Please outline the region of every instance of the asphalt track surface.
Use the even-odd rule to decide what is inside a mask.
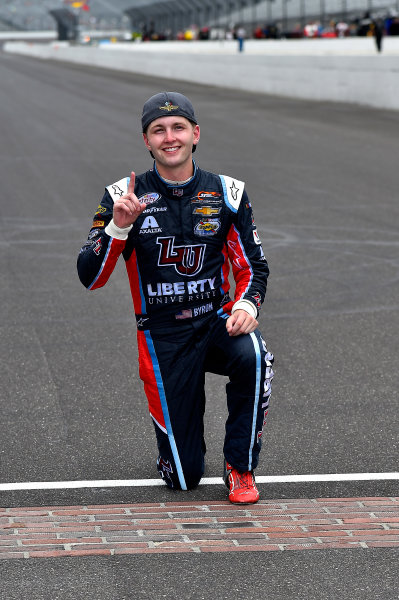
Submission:
[[[0,54],[0,167],[2,190],[0,275],[2,315],[0,332],[1,382],[1,482],[138,479],[156,478],[155,439],[138,373],[132,306],[123,265],[119,265],[105,289],[87,292],[76,277],[76,257],[105,186],[134,171],[141,172],[152,164],[140,137],[141,104],[156,91],[174,88],[190,96],[196,107],[203,135],[195,158],[201,167],[245,180],[271,271],[269,289],[259,325],[276,358],[273,394],[258,476],[330,473],[387,473],[397,471],[397,436],[399,252],[398,153],[399,113],[343,105],[289,100],[68,65],[54,64]],[[397,551],[392,549],[309,552],[189,555],[2,561],[2,587],[5,598],[180,598],[398,598]],[[0,492],[0,504],[5,507],[176,501],[176,495],[163,487],[144,487]],[[282,484],[260,485],[262,499],[399,495],[397,480]],[[223,379],[212,376],[207,379],[207,477],[221,476],[225,408]],[[226,500],[224,486],[203,486],[184,495],[184,501]]]

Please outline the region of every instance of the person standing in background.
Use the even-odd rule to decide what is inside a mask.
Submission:
[[[382,19],[378,17],[373,23],[373,33],[375,40],[376,46],[379,53],[382,51],[382,43],[384,32],[384,24]]]
[[[238,48],[239,52],[243,52],[244,50],[244,41],[246,37],[246,31],[244,27],[240,25],[237,30],[236,35],[238,42]]]

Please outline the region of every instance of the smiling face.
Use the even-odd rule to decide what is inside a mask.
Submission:
[[[193,174],[192,155],[192,147],[198,143],[200,136],[200,131],[199,126],[192,123],[184,117],[180,116],[166,116],[157,119],[151,122],[143,136],[146,146],[153,154],[159,174],[164,178],[179,181],[183,181],[189,178]]]

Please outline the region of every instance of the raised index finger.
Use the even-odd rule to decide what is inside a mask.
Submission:
[[[132,170],[127,192],[130,193],[134,193],[135,185],[135,171],[134,173]]]

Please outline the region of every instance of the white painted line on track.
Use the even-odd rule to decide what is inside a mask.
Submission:
[[[5,483],[0,484],[0,491],[52,490],[63,489],[98,488],[129,487],[148,487],[165,486],[164,482],[160,479],[137,479],[133,480],[93,480],[71,481],[33,482],[27,482]],[[390,472],[386,473],[355,473],[333,474],[312,474],[296,475],[274,476],[256,476],[256,482],[260,484],[267,483],[298,483],[321,482],[364,481],[395,480],[399,480],[399,472]],[[224,484],[222,477],[206,477],[201,480],[200,485],[219,485]]]

